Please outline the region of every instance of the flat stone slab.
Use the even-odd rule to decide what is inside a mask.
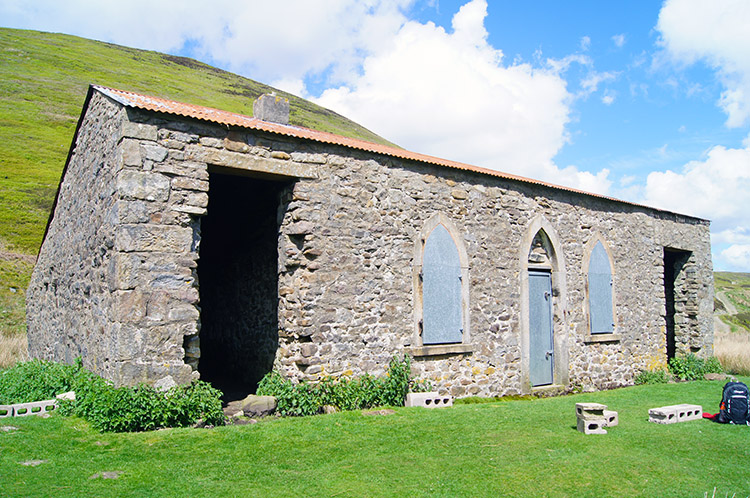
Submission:
[[[602,404],[596,403],[576,403],[576,417],[585,419],[592,418],[599,418],[604,417],[604,412],[607,408],[607,406]]]
[[[405,406],[410,407],[419,406],[429,408],[441,408],[453,406],[453,397],[450,395],[440,395],[436,392],[423,392],[421,393],[408,393],[406,397]]]
[[[682,404],[649,409],[649,422],[661,424],[669,424],[689,421],[694,420],[700,420],[702,417],[702,408],[700,405]]]

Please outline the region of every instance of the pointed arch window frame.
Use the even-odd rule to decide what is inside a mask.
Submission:
[[[471,343],[471,337],[469,307],[469,270],[468,257],[461,233],[447,216],[442,213],[437,213],[426,221],[415,243],[413,265],[414,329],[410,346],[406,350],[414,357],[424,356],[469,353],[474,352],[474,347]],[[425,248],[429,238],[438,226],[442,226],[450,236],[457,251],[458,255],[461,288],[460,293],[460,302],[462,333],[461,342],[431,343],[425,343],[423,335],[424,313],[424,287],[423,276]]]
[[[616,269],[609,245],[603,237],[598,233],[585,244],[583,263],[583,275],[585,283],[585,297],[584,308],[586,324],[586,336],[584,340],[588,343],[609,342],[616,342],[621,340],[621,336],[618,332],[616,305]],[[591,268],[592,264],[601,266],[602,256],[606,256],[610,274],[610,288],[611,330],[600,331],[595,329],[592,319],[592,297]],[[603,251],[596,251],[599,245]]]

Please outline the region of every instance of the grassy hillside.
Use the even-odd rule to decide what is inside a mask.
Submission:
[[[359,125],[333,112],[265,85],[190,59],[114,45],[66,35],[0,28],[0,368],[22,352],[24,330],[24,293],[42,237],[59,180],[88,88],[91,83],[252,115],[252,103],[260,94],[275,91],[291,100],[290,120],[293,124],[381,143],[388,142]]]
[[[190,59],[113,45],[66,35],[0,28],[0,227],[0,251],[33,254],[37,252],[52,200],[88,87],[92,83],[252,115],[252,102],[261,94],[276,89]],[[290,99],[291,108],[290,120],[294,124],[382,143],[386,141],[346,118],[304,100],[275,90]]]
[[[714,274],[716,298],[715,301],[715,310],[722,320],[729,325],[733,332],[750,332],[750,273],[739,273],[717,272]]]

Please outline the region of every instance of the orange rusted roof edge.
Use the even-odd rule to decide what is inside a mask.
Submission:
[[[125,106],[202,120],[228,126],[233,126],[336,145],[384,155],[488,175],[495,177],[533,184],[635,206],[701,220],[701,218],[677,213],[611,197],[553,184],[520,176],[418,153],[394,147],[292,125],[285,125],[261,120],[257,118],[197,105],[182,103],[174,101],[96,85],[90,85],[96,90]]]

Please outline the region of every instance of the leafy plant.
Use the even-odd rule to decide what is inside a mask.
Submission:
[[[352,410],[369,408],[377,406],[403,406],[405,398],[411,387],[422,389],[429,385],[425,382],[416,382],[411,379],[411,362],[409,356],[403,358],[393,357],[390,362],[388,371],[384,377],[377,377],[367,374],[352,379],[345,377],[336,378],[328,377],[317,383],[302,382],[296,385],[290,380],[283,377],[276,371],[272,371],[260,381],[257,392],[260,395],[271,395],[277,398],[277,413],[286,416],[301,416],[317,414],[324,405],[334,406],[340,410]]]
[[[10,369],[0,372],[0,404],[10,404],[51,399],[60,393],[73,390],[76,394],[75,401],[61,401],[60,411],[61,415],[76,415],[86,419],[99,431],[125,432],[149,430],[164,427],[185,427],[193,424],[200,418],[211,425],[223,425],[224,420],[219,391],[202,381],[196,381],[187,386],[177,386],[164,393],[146,385],[115,388],[110,382],[83,368],[80,358],[72,365],[65,365],[53,362],[38,360],[20,363]]]
[[[707,373],[720,373],[723,371],[717,358],[713,357],[706,360],[702,359],[691,353],[683,356],[676,356],[669,360],[669,370],[674,376],[681,380],[696,380],[701,379]]]
[[[187,386],[176,386],[165,393],[143,384],[133,387],[124,386],[116,388],[99,377],[92,374],[81,378],[75,387],[77,399],[63,412],[74,414],[86,419],[99,431],[128,432],[151,430],[164,427],[185,427],[194,424],[199,418],[212,425],[224,425],[224,417],[220,399],[221,393],[203,381],[195,381]]]
[[[653,384],[659,384],[668,383],[670,379],[670,376],[668,372],[664,370],[659,369],[657,370],[642,370],[635,376],[634,382],[636,385]]]
[[[8,369],[0,371],[0,404],[11,404],[52,399],[58,394],[72,390],[75,377],[82,367],[79,359],[74,365],[65,365],[43,360],[36,359],[26,362],[19,363]]]

